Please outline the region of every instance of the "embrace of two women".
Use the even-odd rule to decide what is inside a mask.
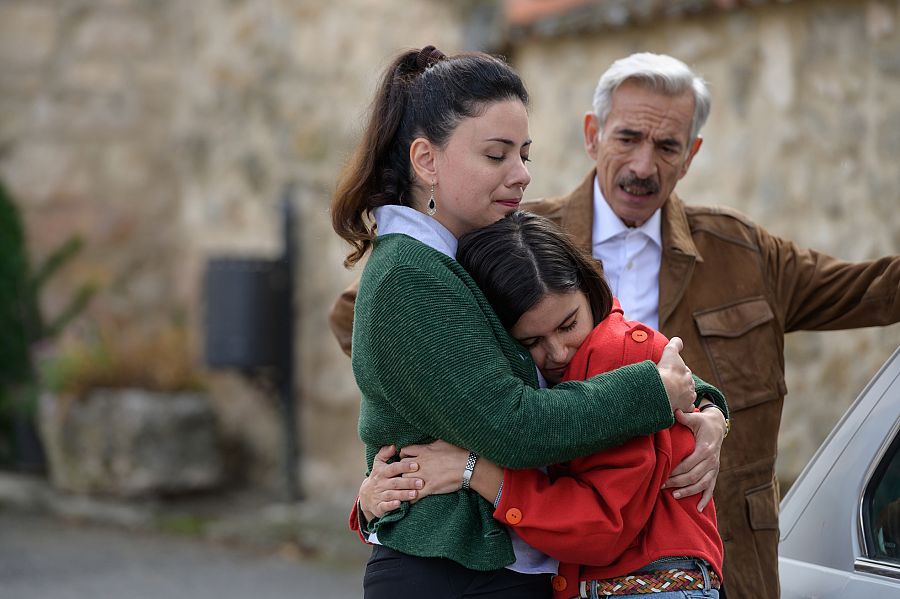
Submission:
[[[384,71],[363,137],[339,181],[332,205],[333,229],[354,248],[345,262],[350,267],[368,253],[354,309],[352,367],[362,397],[359,426],[369,472],[350,522],[373,547],[363,582],[367,599],[442,598],[559,598],[612,596],[719,597],[723,549],[710,499],[715,476],[695,472],[684,489],[673,476],[707,463],[696,456],[694,431],[705,424],[694,413],[712,408],[728,414],[721,392],[695,377],[680,358],[681,342],[625,317],[592,257],[586,256],[548,220],[517,210],[529,181],[528,94],[519,76],[502,60],[479,52],[447,56],[431,46],[402,53]]]

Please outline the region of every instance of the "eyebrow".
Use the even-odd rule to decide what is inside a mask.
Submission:
[[[576,306],[566,317],[561,320],[557,326],[557,328],[564,325],[567,321],[571,320],[577,313],[580,307]]]
[[[495,138],[489,138],[484,141],[489,142],[499,142],[505,145],[514,146],[517,144],[512,140],[505,138],[493,137]],[[532,139],[527,139],[522,145],[522,147],[526,147],[532,145]]]
[[[677,149],[682,147],[682,143],[677,138],[671,137],[667,137],[662,139],[653,141],[658,145],[665,146],[673,146]],[[626,128],[616,129],[615,133],[619,135],[624,135],[630,137],[642,137],[644,136],[643,132],[637,130]]]
[[[643,137],[644,134],[641,131],[628,128],[620,128],[615,130],[615,134],[625,135],[635,137]]]

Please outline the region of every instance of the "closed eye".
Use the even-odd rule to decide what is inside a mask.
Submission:
[[[563,325],[558,329],[564,332],[568,332],[571,331],[575,329],[578,323],[577,319],[573,320],[570,324]]]
[[[518,340],[521,345],[527,349],[530,349],[536,346],[539,342],[541,338],[530,338],[522,340]]]

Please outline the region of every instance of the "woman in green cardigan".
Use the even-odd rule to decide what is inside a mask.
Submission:
[[[672,340],[658,365],[647,360],[582,382],[566,382],[548,390],[540,389],[531,355],[509,336],[475,283],[454,259],[458,237],[515,211],[530,180],[526,165],[531,142],[528,132],[527,93],[518,75],[502,61],[480,52],[447,57],[432,46],[400,54],[385,70],[363,138],[339,181],[332,205],[333,228],[354,247],[345,264],[352,265],[371,249],[356,298],[352,366],[362,396],[359,427],[369,469],[380,446],[428,443],[439,438],[484,456],[504,468],[538,467],[579,457],[670,426],[676,409],[688,410],[695,400],[694,381],[679,355],[680,340]],[[492,505],[465,490],[409,503],[367,524],[374,547],[363,582],[368,599],[419,597],[550,597],[549,570],[492,518]]]

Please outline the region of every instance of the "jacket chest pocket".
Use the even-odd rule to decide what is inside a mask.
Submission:
[[[724,393],[732,411],[746,408],[781,397],[786,391],[781,360],[783,341],[774,325],[774,314],[764,297],[757,296],[722,306],[695,312],[693,316],[706,352],[714,369],[720,388]]]

